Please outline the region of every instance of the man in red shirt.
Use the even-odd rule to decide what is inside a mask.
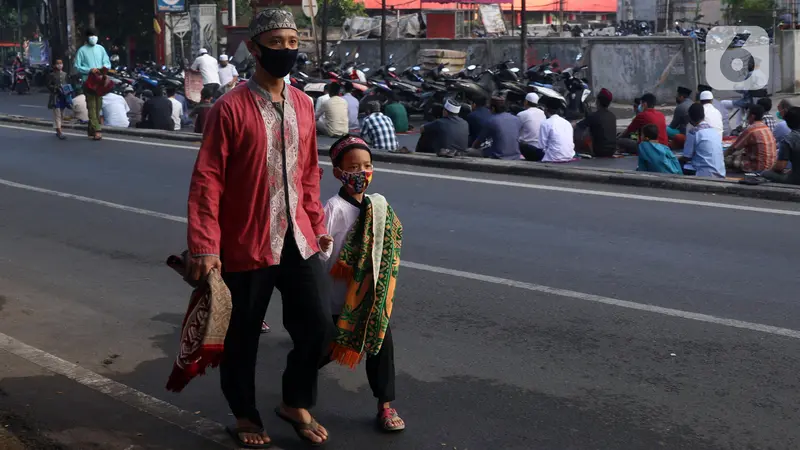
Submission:
[[[639,112],[630,124],[626,130],[622,133],[617,141],[618,146],[623,152],[631,154],[637,154],[638,150],[638,146],[642,139],[641,129],[646,125],[652,124],[658,128],[658,142],[665,145],[669,146],[669,139],[667,135],[666,124],[666,120],[664,114],[654,108],[657,102],[655,95],[648,93],[642,96],[639,108]],[[631,139],[631,135],[635,133],[638,134],[638,139]]]
[[[306,94],[284,83],[284,78],[296,62],[299,40],[293,14],[279,9],[266,9],[256,15],[250,25],[250,38],[247,47],[258,63],[255,75],[246,85],[239,85],[218,100],[208,113],[204,133],[190,185],[188,220],[188,244],[191,255],[190,274],[193,279],[203,278],[212,270],[219,270],[232,295],[232,310],[220,372],[222,390],[237,421],[228,431],[240,447],[265,448],[270,444],[255,403],[255,366],[262,321],[275,286],[282,293],[284,326],[293,340],[294,348],[289,352],[282,385],[283,400],[276,413],[293,426],[299,437],[314,444],[325,443],[328,432],[315,421],[308,411],[316,402],[318,364],[327,353],[334,332],[329,303],[322,288],[325,274],[318,252],[330,248],[332,241],[325,228],[324,212],[320,202],[320,178],[313,104]]]

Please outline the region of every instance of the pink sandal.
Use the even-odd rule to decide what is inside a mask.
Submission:
[[[405,424],[402,418],[400,418],[397,412],[394,408],[386,408],[379,412],[376,418],[378,427],[385,432],[398,432],[405,429]],[[394,425],[391,423],[398,420],[400,421],[400,425]]]

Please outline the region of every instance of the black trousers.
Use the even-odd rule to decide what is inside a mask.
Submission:
[[[273,290],[276,286],[281,294],[283,302],[283,324],[289,333],[294,345],[287,358],[287,363],[282,379],[282,391],[283,401],[287,406],[295,408],[312,408],[316,403],[318,366],[327,354],[335,329],[330,320],[331,312],[324,285],[325,270],[317,254],[305,261],[301,256],[289,229],[284,245],[280,265],[252,271],[223,273],[223,278],[232,294],[232,314],[225,342],[224,357],[220,367],[221,387],[234,416],[238,419],[247,419],[258,425],[262,424],[255,400],[255,373],[257,352],[261,333],[261,323],[267,310]]]
[[[525,143],[519,143],[520,151],[524,158],[529,161],[541,161],[545,155],[544,150],[538,148],[532,145]]]
[[[366,372],[369,384],[374,396],[381,403],[388,403],[395,400],[395,373],[393,339],[391,332],[391,327],[388,325],[381,348],[377,355],[368,355],[366,359]],[[323,367],[331,362],[330,354],[319,367]],[[333,316],[333,324],[337,322],[339,316]]]

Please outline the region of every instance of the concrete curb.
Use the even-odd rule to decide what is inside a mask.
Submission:
[[[115,134],[119,135],[164,140],[199,143],[202,139],[201,135],[193,133],[131,128],[122,128],[104,127],[103,134]],[[0,114],[0,122],[21,124],[52,128],[53,122],[49,120],[4,114]],[[85,132],[88,126],[75,123],[63,123],[62,128],[70,130],[76,130]]]
[[[707,179],[660,174],[644,173],[611,169],[570,167],[564,164],[535,163],[524,161],[505,161],[469,158],[442,158],[431,155],[405,154],[374,152],[373,157],[375,161],[417,166],[488,173],[610,184],[712,194],[719,194],[791,202],[800,202],[800,188],[784,185],[754,186],[742,185],[735,181]],[[199,134],[136,129],[107,128],[104,133],[155,139],[198,143],[202,140]],[[53,123],[46,120],[0,114],[0,122],[23,124],[51,128]],[[77,124],[65,124],[65,128],[84,131],[86,126]],[[328,149],[319,149],[320,156],[328,156]]]

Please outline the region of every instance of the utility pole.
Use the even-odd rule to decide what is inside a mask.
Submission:
[[[229,0],[228,4],[229,6],[228,11],[229,9],[229,21],[228,25],[231,26],[236,26],[236,0]]]
[[[521,29],[520,44],[520,66],[521,70],[525,70],[527,67],[527,63],[526,59],[527,53],[527,36],[526,13],[526,0],[521,0],[521,9],[520,14],[521,20],[521,24],[520,31]]]
[[[664,33],[666,34],[669,27],[670,17],[669,19],[670,13],[670,0],[666,0],[665,19],[664,29]]]
[[[320,73],[322,72],[322,67],[328,56],[327,46],[328,24],[328,0],[323,0],[322,14],[321,18],[322,22],[321,27],[322,30],[321,35],[321,40],[319,52],[318,54],[320,55],[318,62]]]
[[[381,5],[381,38],[380,47],[381,61],[380,65],[383,66],[386,64],[386,0],[382,0]]]
[[[22,4],[21,0],[17,0],[17,15],[18,41],[20,50],[20,54],[22,54],[24,59],[23,37],[22,28],[22,19],[21,12]]]
[[[89,11],[88,16],[88,24],[89,28],[96,29],[95,3],[95,0],[88,0]]]
[[[68,69],[68,73],[72,72],[74,57],[76,49],[75,36],[75,25],[74,4],[74,0],[65,0],[65,18],[66,22],[65,26],[66,32],[66,39],[65,46],[67,51],[65,57]]]
[[[559,35],[560,37],[562,32],[563,34],[564,16],[564,0],[559,0]]]

